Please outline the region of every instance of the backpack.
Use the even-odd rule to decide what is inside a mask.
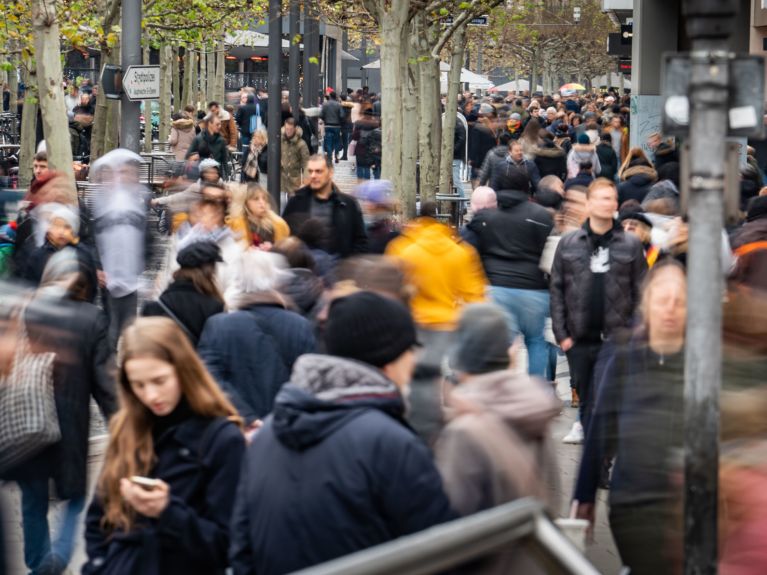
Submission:
[[[373,163],[380,160],[382,152],[382,133],[380,128],[376,128],[372,130],[364,130],[360,137],[360,141],[364,148],[367,161]]]

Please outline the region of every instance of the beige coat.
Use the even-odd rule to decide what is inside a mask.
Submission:
[[[183,161],[190,146],[196,135],[194,127],[194,123],[192,119],[183,118],[178,120],[173,121],[169,140],[170,148],[174,153],[176,161]]]
[[[523,375],[515,375],[510,371],[498,371],[472,377],[452,390],[450,401],[452,411],[450,421],[440,435],[436,448],[436,459],[443,478],[444,487],[453,508],[462,515],[467,515],[524,497],[536,497],[547,503],[554,512],[558,511],[556,498],[552,494],[556,492],[557,472],[554,454],[547,444],[550,423],[561,409],[561,403],[543,381]],[[543,573],[526,555],[512,550],[487,558],[472,573]]]

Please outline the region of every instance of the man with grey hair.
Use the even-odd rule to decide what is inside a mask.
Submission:
[[[207,320],[199,342],[197,351],[209,370],[249,425],[272,411],[274,399],[283,383],[289,380],[294,362],[302,355],[315,351],[315,341],[311,323],[297,313],[288,309],[288,301],[275,290],[284,273],[285,264],[281,256],[257,250],[249,250],[243,254],[239,263],[238,276],[241,293],[236,312],[218,314]]]
[[[470,214],[472,218],[481,211],[487,209],[493,209],[497,208],[497,197],[495,191],[488,186],[478,186],[472,193],[470,201]],[[475,249],[479,249],[479,239],[475,232],[469,229],[468,223],[471,219],[470,217],[460,231],[460,235],[463,240],[472,245]]]

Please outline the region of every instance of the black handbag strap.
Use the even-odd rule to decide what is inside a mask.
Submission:
[[[198,339],[189,329],[179,317],[162,301],[161,295],[157,300],[158,304],[161,308],[184,332],[188,336],[192,343],[196,346]]]

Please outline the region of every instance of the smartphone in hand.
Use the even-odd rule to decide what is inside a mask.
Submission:
[[[131,476],[129,479],[133,484],[138,486],[147,491],[151,491],[157,488],[161,483],[159,479],[155,479],[139,476]]]

